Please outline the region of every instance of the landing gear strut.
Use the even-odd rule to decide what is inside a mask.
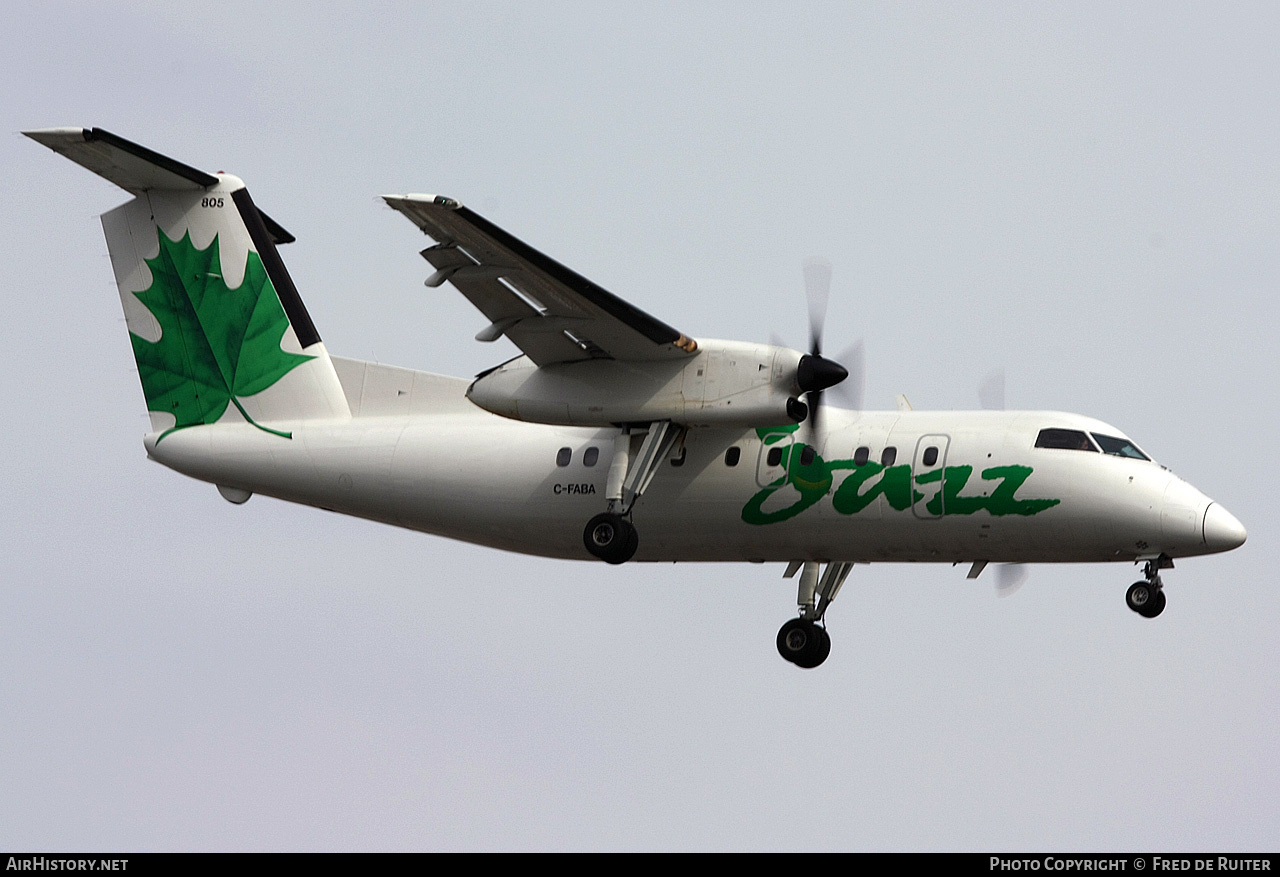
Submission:
[[[801,616],[785,623],[779,631],[776,642],[779,653],[783,658],[802,668],[811,669],[823,663],[830,653],[831,639],[825,627],[819,624],[853,566],[851,562],[828,562],[824,573],[819,577],[820,563],[816,561],[794,561],[788,567],[784,577],[793,577],[797,571],[801,571],[797,600]]]
[[[591,518],[584,529],[583,544],[590,554],[610,564],[622,564],[633,557],[639,545],[638,533],[630,518],[633,506],[643,493],[661,465],[684,434],[684,429],[665,420],[647,424],[646,430],[633,432],[631,427],[624,427],[617,436],[606,489],[607,510]],[[633,450],[633,439],[640,439],[638,449]]]
[[[1153,618],[1161,614],[1167,604],[1158,570],[1173,567],[1172,559],[1163,554],[1158,557],[1147,560],[1144,569],[1144,580],[1136,582],[1130,586],[1126,593],[1126,603],[1131,610],[1146,618]]]

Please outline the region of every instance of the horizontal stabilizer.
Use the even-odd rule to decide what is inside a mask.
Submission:
[[[168,157],[100,128],[63,127],[22,132],[27,136],[135,195],[151,190],[197,191],[217,185],[218,177]],[[276,245],[293,242],[294,236],[259,210],[259,215]]]

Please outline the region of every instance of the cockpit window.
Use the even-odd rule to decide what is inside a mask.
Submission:
[[[1084,431],[1056,428],[1047,428],[1040,431],[1035,444],[1036,448],[1047,448],[1077,450],[1096,452],[1097,450]]]
[[[1151,459],[1127,439],[1094,433],[1093,436],[1104,453],[1117,456],[1145,460]]]

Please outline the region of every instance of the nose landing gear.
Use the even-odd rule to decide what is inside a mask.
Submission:
[[[815,561],[793,561],[783,576],[789,578],[802,569],[798,590],[799,617],[789,620],[780,629],[776,641],[779,654],[788,661],[802,668],[811,669],[823,663],[830,654],[831,640],[824,626],[820,626],[827,610],[854,565],[849,562],[828,562],[824,573],[819,577],[820,563]]]
[[[1166,605],[1166,599],[1159,573],[1160,569],[1173,568],[1173,561],[1167,555],[1161,554],[1161,556],[1147,560],[1144,569],[1145,579],[1134,583],[1128,588],[1125,598],[1127,606],[1133,611],[1146,618],[1154,618],[1162,613]]]

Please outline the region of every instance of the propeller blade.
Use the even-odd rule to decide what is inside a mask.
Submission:
[[[810,353],[821,355],[823,330],[829,301],[832,267],[829,261],[820,257],[810,257],[803,262],[803,269],[809,313],[810,335]]]
[[[846,408],[857,411],[863,409],[865,390],[865,344],[860,340],[840,353],[839,362],[847,368],[849,377],[831,389]]]
[[[822,389],[811,391],[805,395],[810,412],[807,424],[808,430],[808,444],[814,444],[819,433],[822,404]]]
[[[802,264],[809,315],[810,349],[807,355],[802,356],[797,369],[796,382],[804,394],[808,413],[804,426],[807,443],[812,447],[819,438],[822,413],[822,392],[845,381],[850,372],[838,362],[821,355],[825,321],[830,294],[832,267],[827,259],[815,256],[807,258]],[[859,388],[857,394],[860,405],[862,361],[859,349],[858,358]]]
[[[978,392],[981,408],[988,410],[1005,410],[1005,372],[1003,368],[998,368],[988,374],[979,385]]]
[[[995,588],[997,596],[1003,598],[1010,596],[1020,588],[1028,576],[1028,571],[1025,564],[1017,563],[999,565],[996,570],[996,581]]]

